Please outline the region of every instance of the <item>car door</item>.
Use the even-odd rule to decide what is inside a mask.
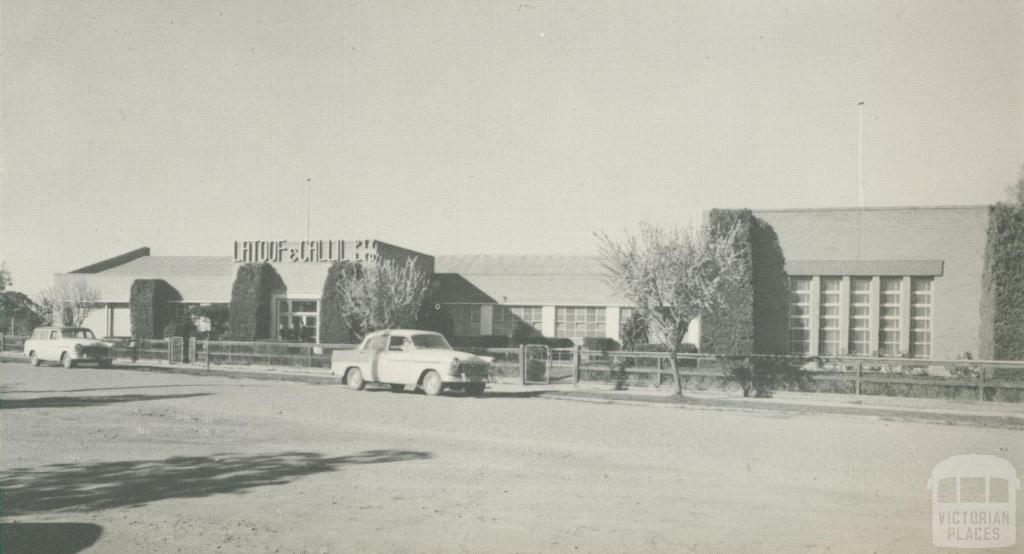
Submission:
[[[38,357],[51,361],[59,361],[60,351],[59,351],[61,339],[60,331],[56,330],[51,330],[41,349],[45,353]]]
[[[406,383],[415,382],[414,378],[408,377],[411,371],[412,359],[415,354],[413,345],[409,338],[401,335],[392,335],[389,340],[387,350],[381,357],[380,370],[381,382],[390,383]]]
[[[368,374],[363,376],[365,380],[371,382],[381,382],[380,372],[382,357],[387,351],[388,335],[378,335],[366,341],[365,348],[365,357],[366,355],[365,367]]]

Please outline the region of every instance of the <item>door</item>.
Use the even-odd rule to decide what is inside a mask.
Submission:
[[[410,375],[415,372],[414,363],[415,352],[411,340],[404,336],[391,336],[388,343],[388,350],[381,356],[380,373],[380,381],[387,383],[413,383],[417,378]]]
[[[60,332],[56,330],[51,330],[46,340],[41,344],[39,358],[54,361],[58,361],[61,353],[60,349],[61,337]]]
[[[365,347],[366,352],[365,365],[366,374],[363,375],[364,380],[372,382],[381,382],[380,375],[381,358],[387,349],[388,339],[387,335],[382,334],[374,337],[368,341]]]

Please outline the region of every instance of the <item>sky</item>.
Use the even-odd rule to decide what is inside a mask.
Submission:
[[[863,183],[866,206],[977,204],[1002,201],[1024,162],[1024,1],[915,2],[463,2],[45,1],[4,0],[0,8],[0,255],[14,279],[14,288],[31,294],[52,283],[52,276],[146,245],[157,255],[231,255],[234,240],[300,240],[305,238],[307,181],[310,191],[311,239],[376,239],[430,254],[592,254],[596,249],[595,231],[617,237],[644,221],[670,225],[695,225],[703,211],[716,207],[786,208],[858,205],[858,102],[863,101]]]

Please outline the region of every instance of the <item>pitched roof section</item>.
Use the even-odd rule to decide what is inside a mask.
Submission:
[[[142,257],[148,257],[151,250],[147,247],[142,247],[123,254],[86,266],[70,272],[71,273],[79,273],[86,274],[102,272]]]
[[[129,275],[139,278],[157,278],[175,275],[216,276],[235,275],[236,268],[231,257],[209,256],[145,256],[102,272],[109,275]]]
[[[604,281],[600,260],[596,257],[576,256],[482,256],[435,256],[436,275],[440,281],[439,301],[443,303],[495,303],[517,305],[589,305],[594,306],[629,305],[628,301],[616,294]]]

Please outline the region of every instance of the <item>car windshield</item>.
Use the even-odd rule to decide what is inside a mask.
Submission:
[[[419,335],[414,335],[411,337],[412,341],[417,348],[430,349],[441,349],[450,350],[451,347],[444,337],[440,335],[428,334],[423,334]]]
[[[62,331],[62,336],[65,338],[71,338],[92,339],[95,337],[92,331],[88,329],[68,329]]]

